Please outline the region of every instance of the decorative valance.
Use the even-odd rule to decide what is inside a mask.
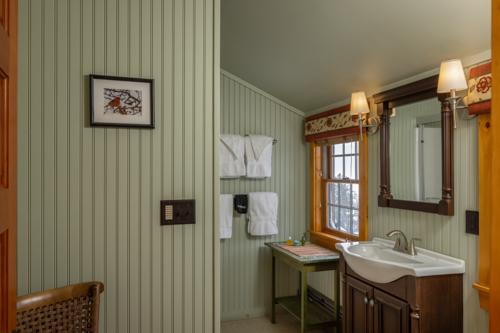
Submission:
[[[489,113],[491,109],[491,89],[492,85],[491,62],[488,62],[472,67],[469,72],[468,91],[467,97],[465,99],[467,105],[468,103],[468,108],[469,114],[480,114]]]
[[[353,121],[350,112],[350,105],[346,105],[341,107],[307,117],[305,121],[305,139],[309,142],[339,136],[343,136],[352,134],[356,134],[359,130],[357,126],[357,122]]]

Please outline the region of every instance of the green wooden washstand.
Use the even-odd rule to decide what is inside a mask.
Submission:
[[[326,256],[306,257],[302,257],[288,251],[278,245],[284,242],[269,242],[264,244],[272,250],[272,303],[271,322],[276,323],[276,304],[279,304],[301,322],[301,333],[307,332],[307,330],[325,327],[333,327],[335,332],[340,332],[341,328],[340,321],[340,306],[339,308],[340,291],[339,254]],[[335,298],[334,302],[335,314],[332,313],[318,304],[307,302],[307,273],[312,272],[327,271],[334,270],[335,274],[334,288],[335,292]],[[276,297],[276,259],[277,259],[300,272],[300,293],[296,296]]]

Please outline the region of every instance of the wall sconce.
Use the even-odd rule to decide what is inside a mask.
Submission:
[[[379,123],[378,118],[374,117],[370,117],[370,111],[367,100],[365,92],[361,91],[357,92],[353,92],[351,96],[350,113],[352,120],[358,122],[360,133],[360,139],[361,141],[363,136],[362,133],[363,127],[368,128],[374,128],[376,129],[372,132],[376,132]]]
[[[437,93],[450,93],[450,95],[447,99],[451,101],[451,106],[453,114],[454,128],[457,128],[456,117],[456,113],[458,102],[463,98],[456,95],[456,92],[465,90],[468,88],[462,64],[460,60],[456,59],[451,59],[453,60],[448,60],[441,63],[438,84]]]

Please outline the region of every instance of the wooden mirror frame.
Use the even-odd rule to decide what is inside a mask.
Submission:
[[[373,96],[374,102],[377,107],[377,112],[380,118],[380,192],[378,198],[378,205],[381,207],[386,207],[425,212],[450,216],[454,216],[454,198],[453,133],[453,118],[450,101],[445,98],[449,96],[448,94],[437,94],[438,74],[431,77],[396,88],[377,94]],[[441,103],[441,134],[442,156],[442,199],[437,203],[432,203],[417,201],[395,199],[391,193],[390,180],[390,113],[392,108],[427,99],[434,97],[438,97]]]

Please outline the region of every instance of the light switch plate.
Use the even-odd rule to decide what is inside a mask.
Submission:
[[[174,225],[191,224],[195,224],[196,220],[195,207],[195,200],[161,200],[160,225]]]
[[[479,212],[477,211],[466,211],[466,233],[472,234],[479,235]]]

